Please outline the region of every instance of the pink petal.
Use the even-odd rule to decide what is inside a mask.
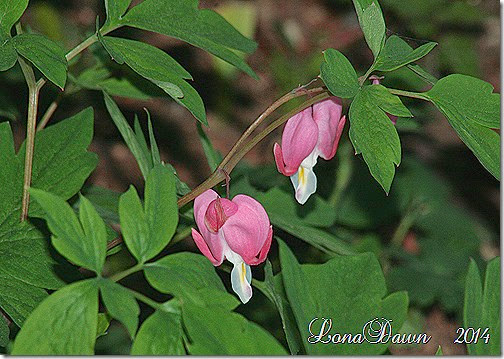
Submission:
[[[270,248],[272,240],[273,233],[272,226],[270,226],[269,234],[268,235],[267,239],[259,254],[257,259],[257,257],[250,261],[251,262],[246,262],[247,264],[252,265],[257,265],[261,263],[265,260]]]
[[[202,253],[204,255],[209,259],[214,266],[217,266],[221,264],[223,260],[223,257],[219,260],[214,257],[209,248],[206,242],[199,232],[193,228],[192,229],[192,237],[198,248]]]
[[[228,218],[235,214],[238,208],[233,202],[226,198],[217,198],[210,203],[206,211],[205,216],[205,224],[209,231],[213,233],[217,233],[218,231],[224,224]]]
[[[294,174],[298,169],[301,163],[313,150],[317,144],[318,134],[318,128],[312,116],[312,108],[308,106],[308,108],[298,113],[289,119],[285,126],[282,137],[282,146],[281,146],[283,161],[285,164],[285,173]]]
[[[289,176],[294,174],[287,171],[286,170],[283,158],[283,153],[281,148],[279,144],[275,142],[273,152],[274,150],[274,156],[276,165],[279,172],[286,176]]]
[[[233,216],[229,218],[221,229],[224,239],[232,251],[240,255],[246,263],[254,262],[258,254],[260,253],[268,239],[270,232],[270,222],[267,213],[261,204],[251,197],[244,195],[238,195],[232,200],[238,206],[238,210]],[[267,252],[261,254],[265,256]]]
[[[320,156],[326,160],[328,160],[334,157],[345,122],[345,120],[342,116],[342,100],[334,96],[313,105],[313,117],[318,127],[318,139],[317,146]]]
[[[224,255],[224,244],[222,243],[222,239],[218,234],[210,232],[205,223],[205,215],[209,205],[214,200],[219,197],[217,193],[211,189],[206,191],[197,197],[194,202],[194,217],[200,233],[202,237],[212,254],[218,261],[222,262]]]

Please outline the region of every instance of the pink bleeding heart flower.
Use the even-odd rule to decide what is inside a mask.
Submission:
[[[273,231],[266,211],[258,201],[246,195],[237,195],[232,200],[221,198],[214,190],[207,190],[196,198],[194,204],[194,217],[199,230],[192,229],[192,236],[199,250],[211,261],[214,266],[218,266],[226,259],[232,263],[231,282],[233,289],[243,303],[247,303],[252,295],[250,266],[260,264],[265,260],[271,245]]]
[[[372,80],[372,83],[373,85],[380,84],[380,80],[384,77],[380,78],[376,76],[370,76],[370,78],[368,79]],[[394,115],[392,115],[387,113],[387,115],[395,126],[398,117]]]
[[[291,179],[295,192],[295,199],[303,205],[316,190],[317,184],[317,179],[313,169],[319,156],[328,161],[334,157],[347,118],[342,115],[342,100],[336,97],[331,97],[309,107],[290,118],[285,125],[282,137],[282,146],[275,142],[274,149],[274,155],[278,171]]]

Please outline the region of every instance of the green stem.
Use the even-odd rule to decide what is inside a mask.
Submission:
[[[142,270],[143,268],[143,264],[140,263],[123,271],[117,273],[109,277],[109,279],[115,282],[117,282],[130,275],[137,272]]]
[[[407,91],[395,89],[392,89],[388,88],[389,92],[396,95],[413,98],[429,101],[429,97],[421,93]]]
[[[372,72],[373,72],[375,67],[375,63],[374,62],[363,76],[359,77],[359,84],[361,87]]]
[[[65,55],[67,62],[71,61],[71,60],[98,40],[97,34],[95,33],[86,39],[71,50]],[[121,27],[123,25],[117,25],[112,27],[106,28],[102,28],[100,31],[102,35],[105,35],[116,29]],[[45,78],[40,78],[37,82],[37,86],[39,89],[42,88],[47,81]]]
[[[155,301],[141,293],[138,292],[130,288],[124,287],[127,289],[132,293],[135,298],[150,306],[152,308],[158,310],[163,310],[163,307],[162,303],[159,303]]]
[[[329,204],[334,207],[338,204],[344,193],[350,181],[352,174],[353,170],[352,147],[350,142],[345,142],[340,145],[337,154],[339,163],[336,174],[336,178],[333,190],[330,195],[328,199]]]
[[[412,203],[407,210],[406,214],[404,215],[395,231],[391,240],[392,247],[397,248],[401,246],[404,239],[410,230],[417,221],[422,216],[426,213],[427,209],[424,203]]]
[[[168,244],[173,245],[179,242],[187,237],[191,234],[192,228],[190,227],[189,227],[182,229],[180,232],[176,234],[170,242],[170,243]]]
[[[62,93],[60,93],[55,100],[51,103],[42,117],[38,126],[37,127],[37,131],[40,131],[45,128],[45,127],[56,110],[57,109],[62,98]]]
[[[28,100],[27,123],[26,146],[25,155],[24,172],[23,191],[21,217],[21,221],[27,220],[29,207],[29,189],[31,184],[32,174],[32,169],[34,149],[34,144],[36,125],[37,111],[38,107],[39,89],[37,85],[34,73],[31,65],[20,56],[17,57],[28,87]],[[22,28],[19,21],[16,25],[16,30],[18,34],[22,34]]]

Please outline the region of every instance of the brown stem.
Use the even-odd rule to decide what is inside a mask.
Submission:
[[[263,121],[266,118],[270,115],[277,109],[284,104],[292,99],[306,95],[311,95],[325,91],[324,87],[319,87],[312,89],[305,89],[304,86],[300,86],[300,87],[284,95],[272,104],[251,124],[237,141],[222,161],[219,167],[223,168],[226,163],[230,160],[239,149],[240,147],[252,133]]]
[[[239,161],[259,142],[274,130],[284,123],[295,114],[309,106],[330,96],[325,89],[317,88],[318,89],[307,90],[300,94],[288,94],[290,99],[304,95],[324,91],[324,92],[306,101],[278,119],[273,122],[244,146],[239,150],[237,145],[240,140],[233,146],[232,150],[235,154],[230,158],[226,157],[212,174],[202,183],[190,192],[178,200],[178,204],[179,208],[188,203],[207,190],[217,185],[225,179],[224,173],[230,174]],[[255,125],[257,121],[256,121],[251,125]],[[227,162],[224,161],[228,158]]]

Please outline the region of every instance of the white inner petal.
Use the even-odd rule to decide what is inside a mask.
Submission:
[[[316,165],[318,157],[318,150],[319,149],[315,148],[310,155],[306,157],[303,161],[295,174],[290,177],[292,183],[295,191],[295,198],[300,204],[304,204],[312,194],[316,192],[317,184],[317,179],[315,174],[313,171],[313,167]]]
[[[244,304],[248,302],[252,296],[252,289],[251,284],[252,276],[250,266],[245,263],[240,255],[230,249],[226,241],[223,240],[224,244],[224,254],[225,258],[233,264],[233,268],[231,272],[231,282],[233,291],[237,294],[240,299]],[[224,238],[222,231],[219,231],[222,238]]]

